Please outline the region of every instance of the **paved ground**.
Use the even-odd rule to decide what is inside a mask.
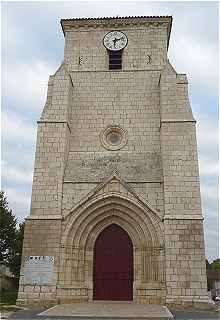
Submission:
[[[9,319],[26,320],[65,320],[63,319],[70,320],[83,320],[83,318],[79,318],[65,317],[67,318],[61,317],[50,317],[40,316],[36,315],[42,310],[32,311],[34,310],[30,311],[25,311],[17,312],[11,315],[10,315]],[[189,312],[179,311],[175,311],[173,312],[174,318],[176,320],[200,320],[198,319],[205,320],[215,320],[220,318],[218,314],[214,313],[206,312]],[[106,318],[88,318],[85,320],[106,320]],[[120,319],[113,318],[115,319],[108,318],[108,320],[122,320]],[[6,318],[0,318],[1,319],[8,319]],[[139,319],[134,319],[137,320]]]
[[[166,306],[156,305],[136,304],[132,302],[116,302],[98,301],[100,302],[84,303],[67,304],[59,305],[55,306],[39,314],[41,316],[63,316],[86,317],[115,318],[121,318],[128,319],[132,318],[139,319],[143,318],[146,319],[173,319],[172,315]]]
[[[181,311],[171,310],[171,311],[173,315],[175,320],[198,320],[200,319],[205,320],[209,320],[220,319],[219,314],[220,313],[214,312],[210,312],[206,311],[200,312],[202,311]]]
[[[33,310],[28,310],[20,311],[9,314],[5,317],[0,317],[0,319],[7,319],[28,320],[65,320],[63,319],[70,320],[81,320],[84,318],[80,317],[59,317],[61,316],[56,317],[40,316],[38,314],[46,310],[44,309],[31,309]],[[219,313],[215,312],[187,311],[181,311],[171,310],[175,320],[212,320],[220,319]],[[90,320],[106,320],[107,318],[95,318],[87,317],[83,319]],[[120,319],[114,318],[109,318],[107,319],[110,320],[122,320]],[[136,320],[140,320],[141,319],[139,318],[134,319]],[[141,320],[144,320],[143,317]]]

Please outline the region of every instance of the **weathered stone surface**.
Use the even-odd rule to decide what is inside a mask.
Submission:
[[[66,166],[64,181],[81,182],[100,182],[114,171],[120,172],[120,176],[127,182],[162,182],[162,167],[160,154],[154,153],[147,153],[142,154],[133,152],[127,153],[119,153],[109,154],[109,152],[103,153],[98,153],[94,154],[89,152],[86,155],[79,153],[76,160],[75,153],[69,152],[67,167]]]
[[[171,17],[145,18],[64,21],[65,43],[64,62],[53,76],[49,79],[47,100],[38,125],[38,131],[30,215],[26,221],[18,303],[25,304],[84,302],[93,300],[93,251],[95,242],[100,232],[114,222],[125,230],[131,238],[134,249],[134,269],[133,300],[138,303],[171,303],[184,304],[188,301],[195,303],[208,302],[206,283],[206,276],[203,231],[195,127],[195,121],[190,107],[187,90],[187,79],[185,75],[177,74],[167,59],[167,50],[171,25]],[[54,256],[53,280],[50,284],[42,283],[28,283],[24,277],[24,262],[26,256]],[[108,70],[108,54],[102,43],[102,39],[107,32],[114,29],[123,31],[128,36],[128,44],[122,55],[122,70]],[[119,148],[107,147],[103,144],[103,135],[109,127],[120,127],[122,134],[127,134]]]

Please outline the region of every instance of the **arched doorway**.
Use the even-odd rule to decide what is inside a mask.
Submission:
[[[101,232],[96,240],[94,249],[93,272],[93,280],[94,284],[93,289],[93,300],[104,300],[127,301],[133,300],[133,244],[128,234],[119,226],[115,224],[111,224]]]

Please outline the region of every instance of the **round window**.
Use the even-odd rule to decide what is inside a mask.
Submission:
[[[100,133],[100,139],[103,146],[104,147],[109,150],[118,150],[125,146],[127,142],[127,133],[125,130],[118,126],[110,126],[108,127]]]
[[[110,132],[107,136],[107,140],[110,144],[114,145],[118,145],[120,143],[121,139],[121,137],[119,133],[117,132]]]

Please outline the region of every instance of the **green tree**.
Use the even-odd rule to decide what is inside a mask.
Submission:
[[[0,235],[0,262],[4,261],[4,262],[8,263],[10,257],[13,253],[16,243],[16,230],[17,220],[15,216],[12,212],[13,211],[8,208],[8,205],[4,192],[0,191],[0,220],[1,224]]]
[[[21,261],[22,245],[23,241],[24,223],[22,223],[17,227],[17,219],[13,213],[11,209],[9,209],[7,200],[2,190],[0,193],[0,250],[0,261],[6,263],[10,270],[15,276],[19,276],[20,267]]]
[[[210,269],[213,270],[220,269],[220,259],[215,259],[210,265]]]
[[[9,263],[9,267],[11,271],[15,276],[19,277],[20,273],[20,271],[22,252],[23,240],[24,232],[25,222],[21,222],[23,223],[20,223],[18,228],[16,231],[16,242],[14,254],[11,257]]]

